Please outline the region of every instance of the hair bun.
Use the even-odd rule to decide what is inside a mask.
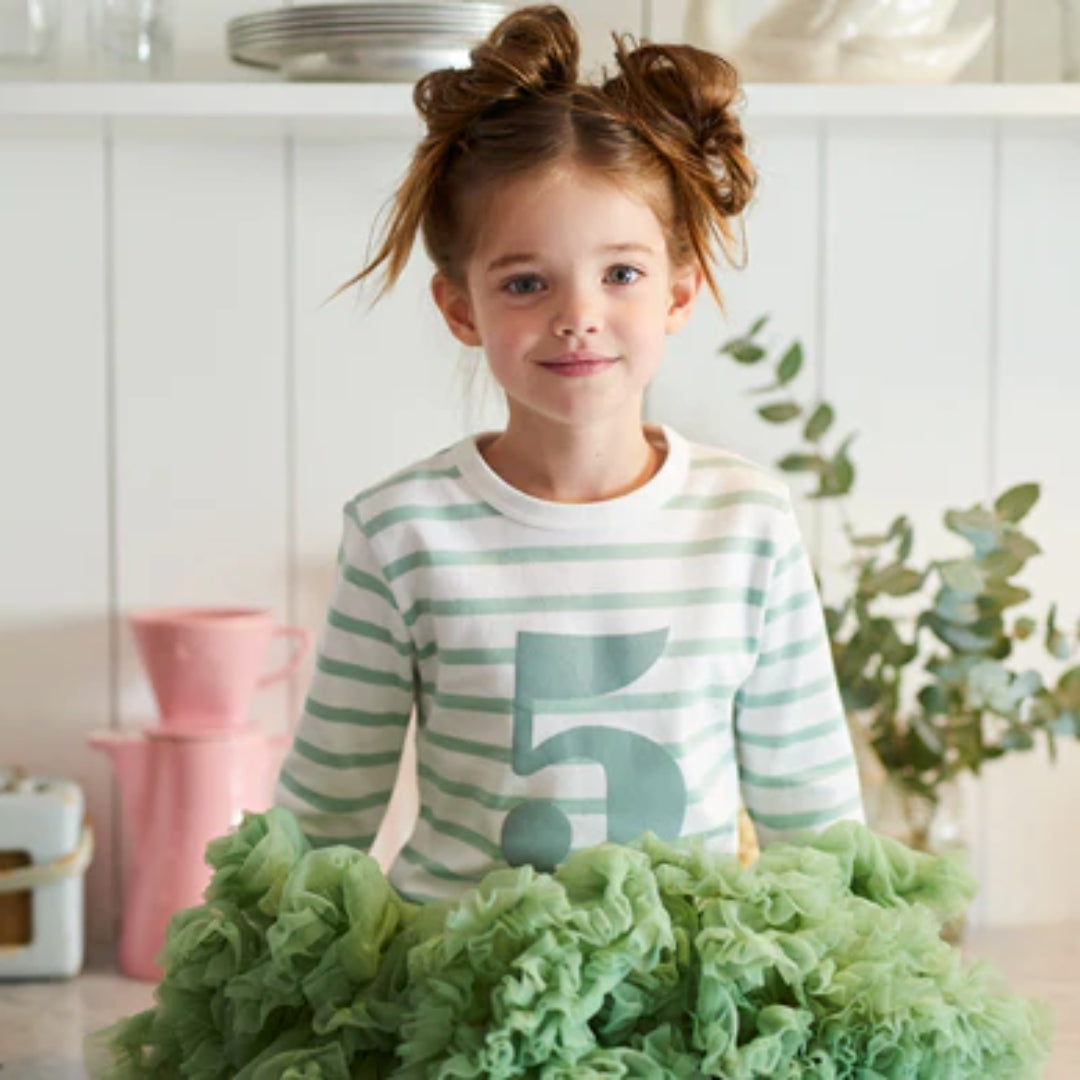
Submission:
[[[531,7],[509,14],[470,53],[471,66],[463,69],[442,69],[425,75],[415,86],[414,101],[431,134],[444,136],[455,131],[462,131],[472,119],[501,102],[525,96],[558,93],[569,89],[577,83],[580,54],[578,35],[568,15],[559,7],[550,5]]]
[[[669,154],[677,141],[697,151],[717,176],[724,214],[734,216],[741,212],[752,197],[756,173],[745,151],[745,134],[734,107],[742,100],[738,76],[734,66],[715,54],[687,45],[646,44],[631,49],[624,38],[617,38],[616,51],[619,73],[605,84],[605,91],[619,100],[628,119],[655,142],[665,144]]]

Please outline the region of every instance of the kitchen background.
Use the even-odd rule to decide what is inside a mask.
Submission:
[[[363,485],[475,428],[499,423],[498,403],[432,312],[424,260],[418,256],[394,293],[372,311],[353,294],[327,300],[363,259],[370,229],[402,169],[418,128],[341,129],[216,118],[15,116],[0,109],[0,313],[2,320],[0,603],[0,763],[79,780],[96,826],[98,851],[87,878],[90,941],[100,946],[114,938],[122,876],[119,811],[107,761],[84,746],[90,730],[149,722],[153,708],[123,616],[135,608],[175,604],[266,604],[284,620],[318,628],[332,577],[342,504]],[[959,551],[940,522],[946,507],[970,505],[1024,479],[1044,485],[1029,529],[1045,550],[1025,574],[1040,617],[1053,599],[1070,628],[1080,614],[1080,520],[1075,441],[1080,405],[1080,118],[886,117],[755,116],[752,85],[746,121],[763,182],[748,221],[749,266],[723,274],[726,315],[706,298],[671,350],[648,409],[696,439],[721,443],[768,462],[792,447],[788,431],[758,422],[746,390],[763,379],[715,355],[718,344],[768,311],[772,344],[804,341],[814,384],[859,435],[852,452],[861,471],[849,514],[868,531],[905,512],[916,522],[916,559]],[[1062,848],[1080,814],[1080,747],[1066,744],[1052,767],[1043,749],[995,764],[965,790],[968,833],[982,890],[972,915],[977,924],[1065,921],[1080,904],[1080,866]],[[957,21],[996,12],[999,32],[961,78],[1052,83],[1060,71],[1058,5],[1052,0],[962,0]],[[231,64],[222,50],[226,18],[258,9],[250,0],[177,0],[175,78],[214,81],[266,78]],[[606,55],[610,28],[679,40],[685,4],[581,0],[567,5],[580,18],[590,64]],[[804,506],[804,523],[827,588],[841,551],[834,514]],[[58,77],[78,77],[87,57],[79,4],[68,0]],[[268,730],[283,731],[298,710],[306,679],[260,697],[258,715]],[[765,4],[743,3],[737,17],[750,20]]]

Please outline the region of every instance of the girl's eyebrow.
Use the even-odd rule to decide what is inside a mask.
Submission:
[[[539,254],[528,252],[522,253],[510,253],[501,256],[492,261],[485,269],[488,274],[518,263],[532,263],[540,260]],[[647,255],[656,255],[655,250],[648,245],[636,242],[606,244],[596,250],[601,254],[618,254],[637,253]]]
[[[536,261],[540,256],[532,253],[511,253],[499,257],[492,261],[485,270],[490,273],[518,263],[527,263]]]

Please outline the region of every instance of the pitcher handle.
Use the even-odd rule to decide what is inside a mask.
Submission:
[[[297,643],[294,647],[292,654],[281,667],[261,677],[256,685],[261,688],[283,679],[292,674],[306,658],[311,649],[314,642],[314,634],[306,628],[289,626],[278,626],[274,632],[274,637],[290,637],[296,639]]]

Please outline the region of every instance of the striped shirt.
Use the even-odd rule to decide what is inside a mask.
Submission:
[[[649,830],[664,838],[700,836],[711,850],[735,851],[738,806],[744,802],[762,842],[863,814],[857,772],[813,575],[784,483],[736,455],[692,444],[667,427],[649,433],[668,453],[650,482],[624,496],[584,505],[535,499],[506,484],[488,467],[471,437],[363,492],[346,505],[336,583],[304,712],[280,775],[275,801],[295,811],[312,841],[370,847],[390,798],[411,712],[416,708],[419,819],[390,873],[391,882],[407,897],[424,900],[459,894],[495,867],[526,862],[549,869],[575,850],[610,839],[624,843]]]

